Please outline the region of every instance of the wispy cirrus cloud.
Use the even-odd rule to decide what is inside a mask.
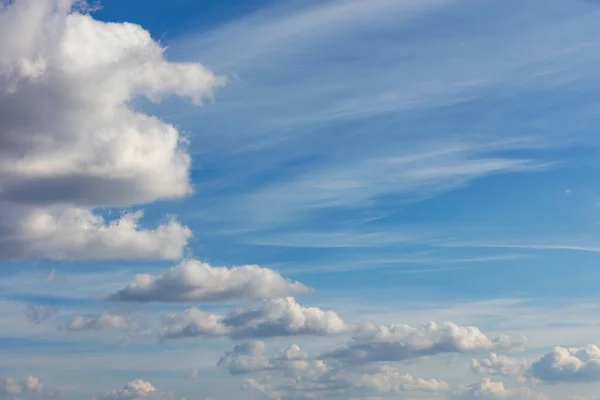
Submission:
[[[533,118],[524,121],[517,132],[502,128],[503,117],[483,105],[491,101],[510,102],[520,94],[579,84],[568,79],[573,69],[586,67],[574,61],[587,59],[592,41],[582,48],[578,35],[581,24],[592,24],[577,8],[566,13],[551,7],[547,18],[561,22],[568,33],[549,41],[547,35],[554,37],[535,17],[536,6],[514,2],[482,8],[478,2],[428,1],[418,3],[380,0],[366,6],[359,1],[293,2],[275,6],[214,30],[172,40],[170,52],[188,60],[199,54],[218,70],[236,77],[211,109],[198,114],[174,113],[172,118],[193,126],[200,117],[208,133],[198,133],[204,148],[192,149],[203,156],[203,169],[222,171],[217,180],[208,175],[201,187],[216,194],[214,199],[199,202],[209,210],[193,216],[214,224],[243,229],[266,229],[283,225],[320,223],[326,213],[329,221],[366,210],[384,212],[386,207],[399,207],[467,186],[472,182],[498,174],[546,171],[559,165],[542,153],[544,149],[571,145],[559,133],[540,131]],[[211,125],[219,120],[220,137],[208,137]],[[454,24],[465,25],[453,33],[452,40],[444,38]],[[223,114],[235,111],[237,119],[222,121]],[[485,29],[475,21],[483,18],[490,21]],[[427,34],[416,27],[431,26]],[[390,40],[375,40],[385,34]],[[499,32],[505,40],[498,41]]]

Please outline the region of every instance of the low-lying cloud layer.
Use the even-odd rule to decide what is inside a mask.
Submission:
[[[137,379],[127,383],[123,388],[105,393],[105,394],[95,398],[95,400],[136,400],[140,399],[163,400],[168,400],[172,399],[172,396],[157,389],[151,382],[139,379]]]
[[[481,381],[474,384],[463,386],[455,390],[451,398],[453,400],[534,400],[549,400],[544,394],[538,393],[529,388],[509,388],[502,382],[496,382],[486,378]]]
[[[21,379],[13,377],[0,377],[0,398],[30,398],[33,396],[48,398],[54,398],[60,395],[59,391],[55,389],[45,387],[36,376],[29,376],[27,378]]]
[[[269,372],[269,376],[247,378],[244,382],[247,388],[253,389],[274,400],[295,399],[393,398],[429,398],[443,400],[547,400],[544,395],[525,387],[510,388],[500,381],[493,381],[487,378],[470,385],[459,384],[455,385],[436,379],[418,378],[401,371],[394,366],[378,363],[348,366],[336,362],[312,359],[296,345],[292,345],[279,356],[269,356],[264,342],[248,342],[237,346],[222,357],[218,364],[234,375],[245,374],[259,374]]]

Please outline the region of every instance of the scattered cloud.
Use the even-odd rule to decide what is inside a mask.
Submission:
[[[426,325],[415,327],[404,325],[397,325],[383,326],[372,323],[366,323],[358,329],[350,341],[332,351],[324,353],[324,357],[338,360],[348,363],[362,363],[388,361],[400,361],[408,359],[445,353],[473,353],[503,350],[515,350],[522,349],[526,343],[526,338],[519,336],[500,335],[496,337],[490,337],[483,333],[479,328],[471,326],[459,326],[450,322],[439,325],[433,322]]]
[[[145,302],[157,301],[166,302],[187,302],[198,301],[203,302],[248,299],[252,300],[291,295],[307,292],[311,290],[299,282],[286,280],[278,273],[268,268],[252,265],[228,268],[224,267],[214,267],[208,264],[194,260],[187,260],[158,276],[154,276],[147,274],[138,274],[127,287],[111,295],[109,299],[122,301]]]
[[[29,376],[23,379],[11,377],[4,378],[0,376],[0,398],[13,398],[28,397],[34,395],[50,398],[54,398],[60,395],[60,391],[56,389],[46,388],[36,376]]]
[[[294,336],[299,335],[314,335],[321,336],[342,334],[350,331],[351,327],[343,321],[336,312],[313,307],[304,307],[297,303],[294,298],[289,297],[285,298],[267,299],[261,302],[257,308],[238,309],[223,316],[207,313],[193,307],[183,312],[171,314],[167,316],[165,329],[161,336],[165,339],[172,339],[190,337],[209,337],[228,336],[235,340],[244,339]]]
[[[268,354],[266,344],[261,341],[252,341],[236,345],[231,352],[227,352],[217,363],[218,367],[226,369],[231,375],[239,375],[267,371],[278,371],[289,377],[297,378],[301,377],[304,379],[314,378],[322,375],[329,371],[329,366],[325,361],[309,358],[308,354],[295,344],[291,345],[278,356],[272,356]]]
[[[549,400],[544,394],[534,392],[532,389],[526,388],[507,388],[503,382],[496,382],[486,378],[479,382],[471,385],[461,387],[456,390],[452,399],[455,400]]]
[[[232,374],[244,374],[252,372],[263,371],[268,370],[274,367],[266,352],[266,346],[264,342],[260,341],[253,341],[237,345],[234,348],[231,352],[228,352],[218,361],[217,366],[227,369]]]
[[[108,314],[99,314],[101,315],[91,317],[77,316],[73,317],[66,327],[67,331],[102,331],[106,330],[129,331],[134,331],[139,329],[140,325],[138,322],[132,321],[120,315]]]
[[[472,360],[471,365],[471,370],[478,375],[494,376],[511,377],[509,376],[518,377],[522,376],[526,372],[530,365],[527,360],[518,358],[499,355],[492,353],[489,356],[482,360]]]
[[[303,398],[310,399],[343,398],[376,395],[398,395],[421,392],[432,394],[449,393],[450,387],[447,383],[434,379],[420,379],[399,371],[390,365],[376,365],[341,368],[325,361],[312,359],[296,345],[292,345],[278,357],[268,357],[263,344],[255,344],[247,346],[240,345],[232,352],[226,354],[220,363],[233,374],[245,374],[269,371],[279,375],[272,375],[264,379],[249,378],[245,380],[245,385],[273,399],[290,399]],[[284,380],[277,380],[278,376]]]
[[[261,393],[267,397],[275,400],[294,399],[329,399],[358,398],[372,398],[369,396],[386,396],[394,395],[407,396],[419,394],[438,395],[443,395],[449,392],[450,387],[447,383],[434,379],[428,379],[416,378],[408,374],[399,372],[391,366],[385,365],[351,371],[339,371],[332,370],[308,378],[300,376],[289,378],[280,383],[271,383],[272,379],[265,379],[247,378],[244,382],[245,386]]]
[[[136,400],[141,399],[164,400],[170,400],[173,398],[170,394],[162,392],[155,388],[151,382],[139,379],[137,379],[127,383],[122,389],[114,390],[96,398],[93,400]]]

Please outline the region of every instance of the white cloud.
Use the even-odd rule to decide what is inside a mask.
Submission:
[[[165,400],[170,399],[173,397],[166,393],[162,392],[155,388],[151,382],[139,379],[137,379],[129,382],[121,389],[108,392],[102,396],[96,398],[95,400],[133,400],[144,399]]]
[[[382,365],[368,368],[364,370],[344,372],[338,374],[346,383],[350,387],[361,390],[367,389],[377,393],[405,393],[416,392],[439,393],[445,393],[449,391],[450,387],[448,383],[435,379],[430,379],[416,378],[406,373],[399,372],[391,366],[387,365]]]
[[[414,398],[425,398],[430,398],[454,400],[547,400],[546,396],[525,387],[508,388],[503,383],[485,379],[470,385],[461,384],[453,386],[441,380],[418,378],[399,370],[393,366],[379,363],[360,365],[346,365],[328,361],[312,359],[296,345],[292,345],[278,357],[269,356],[263,342],[254,342],[238,346],[223,357],[219,364],[228,369],[233,374],[248,374],[268,371],[272,374],[261,379],[251,378],[245,380],[246,387],[253,389],[274,400],[294,399],[375,398],[371,396],[384,396],[380,398]],[[289,363],[291,360],[315,363],[321,363],[319,367],[315,364],[305,368]]]
[[[232,374],[243,374],[253,372],[269,370],[274,367],[266,352],[266,346],[264,342],[260,341],[254,341],[236,345],[231,352],[227,352],[219,361],[217,365],[226,369]]]
[[[523,375],[529,367],[529,363],[526,360],[518,358],[499,355],[492,353],[489,356],[482,360],[472,360],[471,365],[471,369],[476,375],[499,376],[505,376],[503,377],[513,376],[518,377]]]
[[[311,360],[305,359],[292,361],[273,357],[266,368],[245,368],[231,373],[246,373],[268,371],[281,372],[284,381],[277,381],[273,375],[262,381],[253,378],[245,379],[246,386],[262,393],[268,397],[275,399],[285,399],[308,398],[318,399],[325,398],[361,398],[372,395],[399,395],[418,392],[444,394],[449,393],[450,387],[447,383],[434,379],[428,379],[416,378],[408,374],[400,372],[388,365],[378,365],[360,368],[344,369],[333,367],[320,360]],[[291,351],[295,353],[300,350],[296,345]],[[265,356],[261,348],[261,357]]]
[[[140,328],[139,322],[131,321],[124,317],[119,315],[109,314],[101,314],[93,317],[74,316],[66,327],[67,330],[72,331],[100,331],[107,330],[130,331],[136,330]]]
[[[303,307],[290,297],[263,300],[257,308],[242,309],[231,312],[223,316],[207,313],[195,308],[191,308],[181,313],[175,313],[167,316],[166,327],[161,336],[166,339],[171,339],[189,337],[207,337],[228,336],[234,339],[243,339],[277,337],[301,335],[320,335],[318,336],[341,334],[349,331],[351,327],[344,322],[336,312],[313,307]]]
[[[4,378],[0,376],[0,398],[7,397],[15,397],[36,395],[46,397],[56,397],[60,394],[59,390],[46,388],[36,376],[29,376],[23,379],[11,377]]]
[[[589,345],[582,348],[569,348],[557,347],[537,361],[531,367],[530,372],[532,376],[546,382],[553,383],[565,383],[588,382],[600,381],[600,349],[595,345]]]
[[[71,12],[72,0],[18,0],[0,8],[0,210],[0,256],[78,259],[145,258],[178,259],[191,234],[187,228],[172,220],[152,229],[143,228],[138,224],[141,213],[126,214],[112,221],[93,211],[96,207],[124,206],[183,196],[192,192],[188,179],[190,160],[177,129],[157,118],[136,112],[128,102],[141,95],[158,102],[164,96],[175,95],[189,98],[198,103],[223,81],[201,65],[193,63],[170,63],[164,57],[162,49],[141,26],[127,23],[107,23],[95,20],[89,15]]]
[[[216,337],[225,336],[229,333],[229,329],[223,324],[223,317],[221,316],[202,311],[195,307],[193,307],[181,312],[173,313],[166,316],[166,325],[164,330],[161,334],[161,338],[168,339],[191,337]]]
[[[439,325],[433,322],[416,328],[408,325],[397,325],[383,326],[372,323],[366,323],[358,330],[350,341],[330,352],[325,353],[324,357],[335,359],[350,363],[359,363],[379,361],[399,361],[418,357],[435,355],[442,353],[473,353],[491,351],[521,349],[526,343],[526,338],[519,336],[500,335],[496,337],[489,337],[476,327],[470,326],[459,326],[450,322]]]
[[[175,302],[206,301],[215,301],[245,299],[260,299],[290,295],[307,292],[310,290],[301,283],[284,279],[281,275],[270,269],[254,265],[249,265],[229,268],[223,267],[213,267],[208,264],[194,260],[187,260],[158,276],[154,276],[147,274],[138,274],[127,287],[110,296],[112,300],[146,302],[154,301]]]
[[[222,368],[226,369],[231,374],[235,375],[246,374],[271,370],[282,372],[287,376],[292,378],[315,379],[329,372],[329,367],[326,362],[322,360],[310,359],[307,353],[302,350],[298,345],[294,344],[290,346],[278,356],[272,356],[268,354],[265,343],[261,341],[253,341],[244,343],[235,346],[231,352],[227,352],[219,361],[217,365]]]
[[[421,379],[398,371],[390,365],[376,365],[341,368],[324,360],[312,359],[297,345],[291,345],[278,356],[269,356],[264,342],[250,342],[236,346],[233,351],[226,353],[218,365],[229,370],[230,374],[248,374],[269,371],[277,375],[272,375],[262,382],[252,378],[246,380],[246,385],[272,398],[279,399],[308,398],[335,398],[339,395],[348,396],[370,395],[381,394],[399,394],[419,392],[448,394],[451,388],[447,383],[434,379]],[[274,379],[278,377],[285,378],[281,381]]]
[[[173,218],[154,229],[140,229],[141,212],[125,213],[118,219],[108,222],[88,210],[80,208],[68,208],[59,210],[36,209],[29,212],[20,222],[19,233],[0,244],[0,251],[9,256],[22,256],[61,259],[176,259],[181,257],[183,249],[192,235],[191,231]]]
[[[546,396],[540,393],[537,393],[528,388],[515,388],[513,389],[505,387],[504,382],[495,382],[489,379],[484,379],[477,383],[456,389],[453,398],[455,400],[549,400]]]

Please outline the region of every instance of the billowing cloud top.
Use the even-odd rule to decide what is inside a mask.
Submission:
[[[351,326],[345,323],[336,312],[313,307],[304,307],[297,303],[293,297],[283,298],[267,299],[261,302],[259,307],[236,310],[223,316],[207,313],[195,308],[191,308],[181,313],[175,313],[167,316],[167,322],[162,337],[166,339],[172,339],[188,337],[209,337],[228,336],[234,339],[242,339],[280,337],[303,335],[316,335],[320,336],[342,334],[350,331]]]
[[[600,348],[595,345],[589,345],[582,348],[569,348],[557,347],[533,364],[530,371],[532,376],[541,380],[553,383],[567,383],[600,381]]]
[[[139,379],[137,379],[127,383],[122,389],[111,391],[95,399],[98,400],[126,400],[147,399],[162,400],[171,399],[171,396],[158,390],[151,382]]]
[[[495,337],[489,337],[476,327],[466,326],[460,326],[450,322],[439,325],[433,322],[426,325],[415,327],[404,325],[379,326],[373,323],[366,323],[360,328],[349,342],[333,351],[325,354],[326,357],[337,359],[348,362],[399,361],[407,359],[444,353],[469,353],[504,350],[510,350],[522,348],[526,343],[526,339],[519,336],[502,335]]]
[[[478,375],[497,376],[501,376],[510,377],[508,376],[520,377],[527,371],[529,364],[526,360],[513,357],[499,355],[495,353],[491,353],[488,357],[482,360],[472,360],[471,365],[471,370]]]
[[[57,397],[60,393],[58,390],[46,388],[36,376],[29,376],[23,379],[19,379],[14,377],[8,377],[6,378],[0,377],[0,398],[29,397],[35,395],[47,398],[52,398]]]
[[[308,288],[301,283],[287,280],[273,270],[255,265],[250,265],[230,268],[222,267],[213,267],[208,264],[194,260],[187,260],[158,276],[154,276],[147,274],[138,274],[128,286],[109,297],[113,300],[144,302],[159,301],[166,302],[215,301],[249,299],[260,299],[285,296],[308,292]]]
[[[174,95],[186,97],[198,103],[224,81],[199,64],[167,62],[162,49],[141,26],[127,23],[105,23],[73,10],[73,0],[22,0],[0,7],[0,211],[0,256],[77,259],[144,258],[178,258],[192,232],[172,219],[155,230],[141,229],[138,224],[141,213],[127,214],[109,223],[93,212],[94,207],[131,205],[187,195],[192,191],[188,180],[190,160],[176,128],[154,117],[135,111],[128,102],[141,95],[158,102],[164,96]]]
[[[455,391],[455,395],[451,398],[454,400],[535,400],[549,400],[545,395],[535,392],[528,388],[507,388],[503,382],[496,382],[489,379],[484,379],[476,384],[462,386]]]

